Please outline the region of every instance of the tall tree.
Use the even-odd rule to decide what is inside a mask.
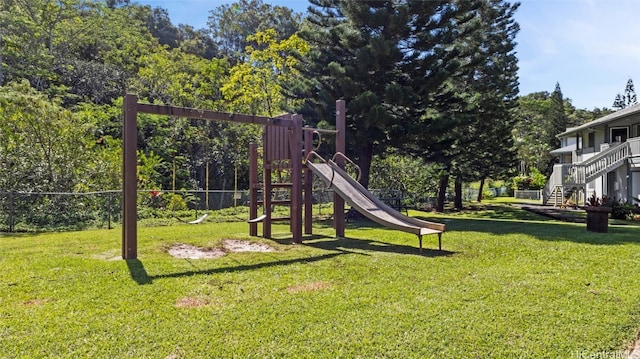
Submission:
[[[630,77],[627,82],[625,89],[625,93],[624,98],[626,102],[627,107],[631,106],[637,103],[637,97],[635,91],[634,85],[632,80]]]
[[[633,82],[631,78],[629,78],[625,87],[624,95],[618,93],[615,98],[612,107],[617,110],[625,108],[637,104],[637,96],[635,92],[635,88]]]
[[[368,186],[371,160],[374,154],[381,153],[389,146],[399,146],[414,119],[421,119],[428,107],[427,103],[433,93],[457,65],[455,60],[460,53],[452,46],[456,25],[471,19],[465,15],[470,5],[465,1],[402,1],[310,0],[313,6],[309,8],[308,26],[300,35],[312,45],[310,60],[304,65],[307,76],[312,82],[310,88],[312,101],[306,107],[320,112],[319,118],[331,118],[335,100],[341,98],[347,101],[347,123],[350,154],[355,155],[355,159],[362,170],[362,184]]]
[[[555,148],[551,148],[546,140],[548,128],[548,120],[550,105],[550,93],[545,91],[533,93],[522,96],[518,99],[518,108],[515,116],[517,120],[512,132],[520,163],[519,166],[520,175],[527,175],[530,167],[534,167],[538,169],[545,167],[548,160],[549,152]]]
[[[171,49],[178,47],[179,43],[179,30],[172,24],[167,10],[161,7],[150,8],[148,5],[149,12],[146,23],[147,27],[152,35],[159,40],[160,44],[168,46]]]
[[[561,142],[557,135],[565,131],[568,126],[568,118],[565,113],[564,100],[562,92],[559,83],[556,83],[556,87],[551,95],[550,118],[549,117],[550,122],[548,125],[549,130],[546,134],[546,141],[551,149],[560,148]],[[555,162],[555,158],[552,158],[547,161],[546,166],[541,169],[541,173],[548,177],[553,173],[553,166]]]
[[[501,0],[487,0],[478,10],[477,18],[481,21],[480,30],[474,32],[469,41],[476,44],[478,50],[471,61],[476,64],[467,68],[461,77],[471,94],[468,98],[468,118],[459,134],[461,152],[455,163],[454,172],[457,184],[455,194],[456,209],[462,207],[461,183],[480,180],[480,195],[485,178],[504,175],[515,169],[515,153],[511,131],[515,121],[512,110],[517,105],[516,98],[518,91],[517,68],[517,59],[515,55],[515,37],[519,28],[513,16],[520,3],[511,4]]]
[[[301,76],[300,72],[296,67],[299,62],[297,54],[303,56],[309,51],[308,44],[295,34],[288,38],[280,41],[277,40],[277,35],[274,29],[268,29],[264,31],[260,31],[254,35],[249,36],[249,40],[257,43],[257,49],[249,45],[246,50],[248,57],[247,61],[236,65],[231,69],[229,81],[222,86],[221,90],[232,111],[246,113],[273,116],[279,115],[287,109],[295,106],[295,100],[284,96],[283,89],[286,84],[294,81]]]
[[[278,40],[286,39],[298,31],[302,17],[289,8],[282,6],[266,4],[261,0],[240,0],[234,3],[222,5],[211,11],[208,22],[209,28],[220,53],[229,59],[232,64],[245,58],[244,50],[249,44],[247,37],[256,33],[270,28],[275,30],[278,36]]]
[[[514,52],[515,44],[514,40],[519,28],[512,16],[520,4],[510,4],[504,1],[477,1],[468,3],[469,9],[454,19],[451,46],[458,54],[449,70],[449,74],[444,84],[435,90],[431,90],[431,110],[423,114],[415,129],[411,131],[414,135],[412,140],[406,141],[413,152],[428,161],[440,164],[442,168],[436,209],[442,211],[450,178],[454,176],[457,209],[462,206],[461,185],[464,181],[481,180],[489,176],[496,176],[507,172],[513,165],[514,157],[510,134],[512,121],[511,113],[517,93],[517,59]],[[429,132],[429,136],[421,135]]]
[[[608,114],[611,110],[595,108],[591,111],[575,109],[570,99],[565,98],[561,100],[562,93],[558,84],[554,93],[544,92],[533,93],[522,96],[518,99],[518,106],[514,115],[517,120],[513,127],[512,133],[517,150],[521,175],[528,175],[530,168],[534,167],[547,177],[550,173],[545,172],[553,168],[554,158],[549,152],[559,147],[560,143],[556,136],[564,131],[569,127],[577,126]]]

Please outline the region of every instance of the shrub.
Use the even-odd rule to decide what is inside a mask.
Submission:
[[[625,220],[633,218],[634,206],[630,204],[619,201],[612,201],[612,206],[611,219],[618,219]]]
[[[173,193],[170,193],[165,195],[166,206],[167,210],[172,211],[176,211],[187,210],[188,208],[186,201],[185,201],[181,195]]]
[[[494,199],[495,197],[495,195],[493,191],[489,190],[484,190],[483,193],[483,199],[489,199],[487,200]]]
[[[533,167],[532,167],[528,176],[521,175],[513,178],[513,189],[524,190],[535,190],[544,188],[546,184],[546,177],[540,171]]]

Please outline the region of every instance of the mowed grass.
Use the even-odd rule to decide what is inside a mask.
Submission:
[[[139,228],[139,260],[120,260],[121,230],[95,230],[78,232],[0,236],[0,358],[62,357],[177,358],[253,357],[524,358],[564,358],[624,352],[635,339],[640,328],[640,228],[633,225],[612,225],[608,234],[587,233],[584,224],[559,223],[501,203],[457,214],[441,215],[411,212],[415,216],[445,222],[448,229],[443,236],[443,251],[437,251],[437,237],[424,237],[425,250],[420,255],[416,236],[384,229],[367,222],[351,223],[345,239],[334,239],[331,227],[318,222],[314,234],[301,245],[291,245],[287,225],[274,227],[275,240],[249,237],[247,223],[211,223]],[[219,259],[176,259],[167,254],[167,248],[178,242],[212,248],[228,237],[270,244],[277,251],[262,253],[232,252]]]

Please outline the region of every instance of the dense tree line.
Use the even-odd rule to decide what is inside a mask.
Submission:
[[[429,169],[415,174],[431,178],[411,182],[425,184],[423,190],[440,193],[439,209],[451,182],[459,200],[461,183],[513,175],[518,162],[544,170],[551,160],[545,155],[555,144],[541,140],[540,130],[547,134],[550,122],[557,131],[572,121],[586,121],[593,113],[567,109],[571,103],[560,94],[536,93],[518,99],[516,40],[519,28],[513,17],[520,4],[499,0],[391,0],[369,1],[345,0],[311,0],[307,14],[298,14],[285,7],[268,5],[260,0],[241,0],[211,10],[207,29],[196,29],[186,24],[173,25],[166,10],[119,0],[1,0],[0,11],[0,191],[26,190],[79,191],[120,188],[121,96],[134,91],[145,102],[274,116],[286,112],[300,112],[311,126],[332,127],[337,98],[348,101],[348,152],[363,169],[363,184],[370,185],[373,158],[404,158],[395,162]],[[209,123],[187,119],[140,115],[139,155],[140,188],[203,188],[208,167],[210,188],[230,188],[237,170],[241,188],[247,188],[247,143],[260,140],[259,128],[227,123]]]

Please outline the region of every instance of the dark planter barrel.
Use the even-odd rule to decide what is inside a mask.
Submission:
[[[587,231],[603,233],[608,233],[608,217],[613,208],[609,207],[584,207],[587,213],[587,217],[586,221],[587,225]]]

